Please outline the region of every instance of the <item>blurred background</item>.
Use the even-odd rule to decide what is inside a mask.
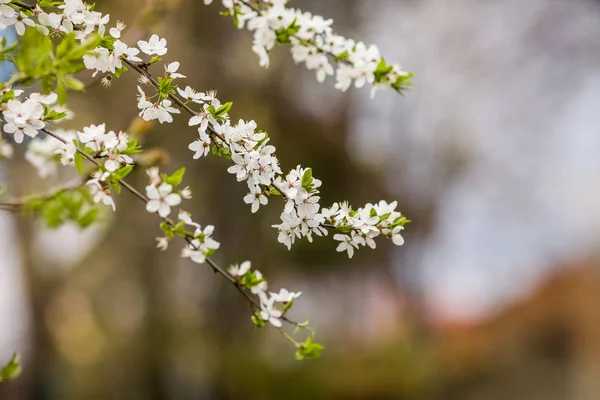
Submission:
[[[283,287],[304,292],[292,311],[296,319],[310,318],[327,350],[319,360],[296,362],[291,347],[274,329],[257,330],[249,320],[248,306],[235,290],[204,267],[180,258],[178,245],[163,253],[154,248],[159,226],[131,195],[118,196],[116,215],[108,215],[100,226],[83,231],[72,225],[49,231],[37,219],[0,213],[0,362],[7,362],[14,350],[23,353],[24,373],[19,379],[0,386],[0,399],[429,399],[460,400],[600,399],[600,2],[579,0],[460,0],[294,0],[291,5],[332,18],[339,33],[379,45],[387,60],[415,72],[414,89],[403,96],[388,91],[369,101],[368,89],[338,93],[331,82],[318,85],[312,73],[294,65],[286,48],[275,50],[269,70],[260,68],[251,48],[251,35],[218,15],[219,5],[205,7],[200,0],[98,0],[97,9],[129,24],[126,40],[131,44],[155,31],[169,41],[168,61],[181,61],[186,84],[201,90],[218,89],[220,99],[234,101],[233,118],[253,119],[270,133],[285,171],[299,164],[310,166],[323,182],[322,204],[347,199],[356,206],[381,199],[398,200],[399,208],[410,220],[402,248],[379,240],[377,250],[363,249],[351,260],[336,251],[331,237],[297,245],[290,251],[275,241],[280,209],[275,203],[253,215],[242,200],[246,188],[225,172],[228,161],[215,157],[193,161],[187,146],[195,136],[182,116],[175,124],[149,127],[143,145],[159,153],[165,172],[187,166],[186,180],[196,195],[184,205],[203,224],[214,224],[221,249],[215,256],[223,265],[248,259],[267,275],[273,289]],[[120,130],[136,124],[135,75],[126,74],[108,89],[93,83],[85,95],[71,95],[69,106],[77,113],[69,128],[107,122],[108,129]],[[18,150],[14,160],[1,166],[1,182],[12,195],[39,192],[69,177],[40,180]],[[137,187],[145,186],[146,176],[139,170],[131,178]]]

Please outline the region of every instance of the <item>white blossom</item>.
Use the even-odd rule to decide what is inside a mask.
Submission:
[[[29,99],[24,102],[16,100],[9,100],[6,104],[3,114],[5,122],[4,131],[8,133],[13,134],[15,142],[22,143],[24,136],[34,137],[37,136],[39,130],[45,127],[45,124],[42,120],[44,113],[44,109],[42,105],[33,99]]]
[[[256,213],[261,205],[266,205],[268,201],[266,196],[262,193],[262,189],[258,186],[250,186],[250,193],[244,197],[244,202],[251,205],[251,209],[252,213]]]
[[[231,265],[228,269],[228,273],[235,278],[243,277],[250,269],[251,267],[251,262],[249,261],[245,261],[238,265],[237,264]]]
[[[105,205],[110,206],[115,212],[115,204],[110,194],[110,190],[107,188],[103,188],[101,182],[105,176],[101,172],[94,174],[93,178],[87,181],[86,184],[92,196],[93,201],[96,203],[101,203]]]
[[[205,94],[201,92],[198,92],[193,89],[189,86],[186,86],[185,89],[177,88],[177,91],[180,96],[181,97],[188,102],[201,103],[203,103],[203,99],[205,96]]]
[[[290,292],[285,288],[281,288],[279,293],[275,293],[271,292],[271,298],[272,298],[276,301],[282,303],[288,303],[299,297],[302,293],[303,292],[296,292],[298,293]]]
[[[260,298],[261,299],[260,303],[261,307],[260,315],[261,319],[270,323],[274,326],[278,328],[282,327],[283,324],[279,318],[281,318],[283,314],[281,310],[277,309],[274,305],[276,300],[272,295],[269,299],[264,293]]]
[[[176,193],[172,193],[173,189],[172,185],[166,183],[162,183],[157,187],[153,185],[148,185],[146,188],[146,194],[149,199],[148,203],[146,205],[146,210],[151,213],[157,212],[162,218],[166,218],[170,214],[172,206],[180,205],[181,201],[181,196]]]
[[[157,248],[163,251],[167,250],[169,243],[169,238],[165,237],[158,237],[156,238],[157,244]]]
[[[176,79],[177,78],[187,78],[183,74],[177,73],[178,68],[179,70],[180,63],[178,62],[171,62],[173,63],[166,64],[165,67],[165,75],[172,78]]]
[[[62,165],[68,165],[73,164],[75,156],[77,149],[75,145],[72,141],[68,141],[63,144],[59,149],[55,150],[55,153],[60,155],[61,159],[60,160]]]
[[[150,55],[157,55],[161,56],[167,53],[167,49],[166,45],[167,43],[166,39],[162,38],[162,40],[157,34],[153,34],[148,41],[138,41],[138,46],[143,53]]]

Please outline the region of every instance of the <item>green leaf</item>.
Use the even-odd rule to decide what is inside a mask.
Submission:
[[[167,177],[166,182],[167,183],[175,187],[179,185],[182,181],[183,177],[185,173],[185,168],[180,168],[180,169],[174,172],[171,176]]]
[[[253,323],[254,323],[256,327],[261,327],[265,326],[266,321],[263,320],[260,316],[260,315],[259,311],[256,311],[254,315],[251,316],[251,319]]]
[[[392,225],[395,226],[403,226],[411,222],[411,220],[409,220],[404,216],[400,216],[395,219]]]
[[[210,105],[206,108],[206,112],[207,111],[214,117],[216,117],[216,110],[215,108],[212,104]]]
[[[112,51],[113,49],[114,51],[114,44],[117,39],[111,36],[107,36],[103,37],[99,45],[100,46]]]
[[[219,107],[216,111],[215,115],[216,117],[220,117],[228,113],[232,106],[232,102],[227,102]]]
[[[59,5],[64,4],[64,1],[48,0],[39,0],[38,2],[38,6],[42,8],[53,8],[58,6]]]
[[[127,147],[125,150],[121,151],[121,154],[136,154],[142,152],[142,148],[138,145],[136,140],[132,140],[127,143]]]
[[[170,94],[174,93],[176,86],[170,84],[175,80],[173,78],[167,77],[163,78],[158,76],[157,80],[159,84],[159,86],[157,89],[159,93],[164,99],[168,98]]]
[[[56,92],[58,96],[58,104],[62,105],[65,104],[67,96],[67,88],[64,80],[59,80],[57,85]]]
[[[312,175],[312,168],[307,168],[304,173],[302,179],[302,187],[307,188],[311,184],[313,180]]]
[[[44,120],[48,121],[52,121],[64,118],[67,114],[67,112],[57,112],[57,111],[53,109],[49,109],[45,104],[44,107],[45,111]]]
[[[4,93],[3,94],[1,99],[0,100],[0,104],[8,102],[9,100],[13,100],[15,97],[14,90],[9,90]]]
[[[115,74],[114,72],[115,77],[119,78],[120,77],[122,73],[126,72],[128,70],[126,66],[123,66],[119,69],[115,69]]]
[[[57,80],[57,79],[56,75],[52,74],[48,74],[41,77],[40,84],[42,91],[45,95],[53,91],[56,86]]]
[[[74,46],[72,46],[66,54],[62,57],[67,61],[79,61],[82,57],[95,49],[103,43],[103,37],[97,34],[93,34],[88,37],[80,44],[76,41]]]
[[[133,169],[133,165],[127,165],[127,166],[119,168],[119,169],[113,172],[110,176],[112,181],[116,183],[126,177]]]
[[[20,357],[18,353],[14,353],[10,361],[0,371],[0,382],[14,379],[21,374],[22,368],[20,362]]]
[[[71,33],[63,36],[62,40],[59,44],[56,49],[56,57],[60,59],[65,57],[69,52],[76,48],[77,44],[74,33]]]
[[[15,61],[15,65],[20,72],[25,75],[30,77],[37,78],[52,72],[53,70],[53,60],[54,56],[53,51],[52,42],[50,38],[42,34],[35,29],[26,29],[25,33],[21,38],[21,44]]]
[[[395,82],[391,85],[398,93],[403,94],[403,92],[411,88],[413,83],[409,80],[415,75],[411,72],[409,72],[405,75],[402,75],[398,76]]]
[[[99,209],[97,208],[92,208],[86,212],[80,217],[78,221],[79,225],[83,228],[86,228],[92,225],[98,218],[99,213]]]
[[[240,278],[239,283],[240,281],[240,285],[250,288],[254,287],[258,285],[262,282],[264,281],[264,277],[258,278],[256,275],[256,271],[248,271],[244,276]]]
[[[375,80],[377,82],[381,81],[383,77],[389,73],[393,69],[393,65],[387,65],[385,60],[383,57],[374,72]]]
[[[75,153],[74,162],[75,166],[77,171],[79,175],[83,175],[84,171],[84,163],[83,156],[78,152]]]
[[[65,76],[64,78],[66,86],[71,89],[77,91],[83,91],[85,88],[85,84],[81,81],[71,76]]]
[[[295,357],[297,360],[310,359],[318,358],[320,356],[321,352],[324,348],[324,346],[318,343],[313,342],[314,336],[310,336],[303,342],[298,343],[296,352]]]
[[[335,62],[338,62],[342,60],[346,60],[349,56],[349,54],[348,50],[345,50],[345,51],[335,56],[334,59]]]

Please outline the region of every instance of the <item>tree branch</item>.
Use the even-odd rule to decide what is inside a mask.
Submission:
[[[237,290],[241,293],[254,309],[259,310],[261,309],[260,304],[246,292],[236,279],[231,276],[211,258],[207,257],[206,261],[216,274],[217,273],[227,280],[227,281],[235,286]],[[146,204],[149,200],[146,196],[141,193],[130,184],[123,179],[119,181],[123,187],[139,199]],[[77,146],[76,151],[85,158],[99,168],[101,166],[95,159],[78,147]],[[41,131],[66,145],[67,141],[44,127]],[[193,244],[193,237],[186,235],[184,238],[188,244],[195,250],[198,252],[199,248]],[[281,319],[290,324],[296,326],[301,326],[301,324],[290,319],[282,315]],[[168,223],[170,226],[174,226],[171,220],[166,218],[162,218],[164,222]]]

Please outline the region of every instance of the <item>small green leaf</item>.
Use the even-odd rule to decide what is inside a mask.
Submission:
[[[92,208],[86,212],[78,221],[79,225],[83,228],[86,228],[92,225],[98,218],[99,213],[99,209],[97,208]]]
[[[274,195],[278,195],[280,196],[281,194],[279,190],[273,186],[270,186],[270,193]]]
[[[256,327],[264,327],[266,322],[260,317],[260,315],[259,311],[256,311],[254,315],[251,316],[251,319],[253,323],[254,323]]]
[[[212,104],[210,105],[206,108],[206,112],[207,111],[214,117],[216,117],[216,110],[215,108]]]
[[[22,368],[20,362],[20,357],[18,353],[14,353],[10,361],[0,371],[0,382],[14,379],[20,375]]]
[[[114,171],[111,175],[112,181],[117,182],[121,180],[127,176],[133,170],[133,166],[131,165],[127,165],[127,166],[119,168],[118,170]]]
[[[83,156],[78,152],[75,153],[74,162],[75,166],[77,171],[79,175],[83,175],[84,171],[84,163]]]
[[[4,93],[3,94],[1,99],[0,100],[0,104],[8,102],[9,100],[13,100],[15,97],[14,90],[9,90]]]
[[[220,117],[228,113],[232,106],[232,102],[227,102],[219,107],[216,111],[215,114],[216,117]]]
[[[297,350],[295,356],[296,360],[311,359],[318,358],[321,352],[324,348],[324,346],[318,343],[313,342],[314,336],[310,336],[303,342],[297,343]]]
[[[71,89],[77,91],[83,91],[85,88],[85,84],[81,81],[78,79],[71,76],[65,76],[64,78],[66,86]]]
[[[62,105],[65,104],[67,96],[67,88],[65,83],[64,80],[59,80],[57,85],[56,92],[58,96],[58,104]]]
[[[307,168],[304,173],[302,179],[302,186],[306,188],[307,187],[311,184],[313,180],[312,175],[312,170],[311,168]]]
[[[174,172],[171,176],[167,177],[166,182],[167,183],[175,187],[179,185],[182,181],[183,177],[185,173],[185,168],[180,168],[180,169]]]

